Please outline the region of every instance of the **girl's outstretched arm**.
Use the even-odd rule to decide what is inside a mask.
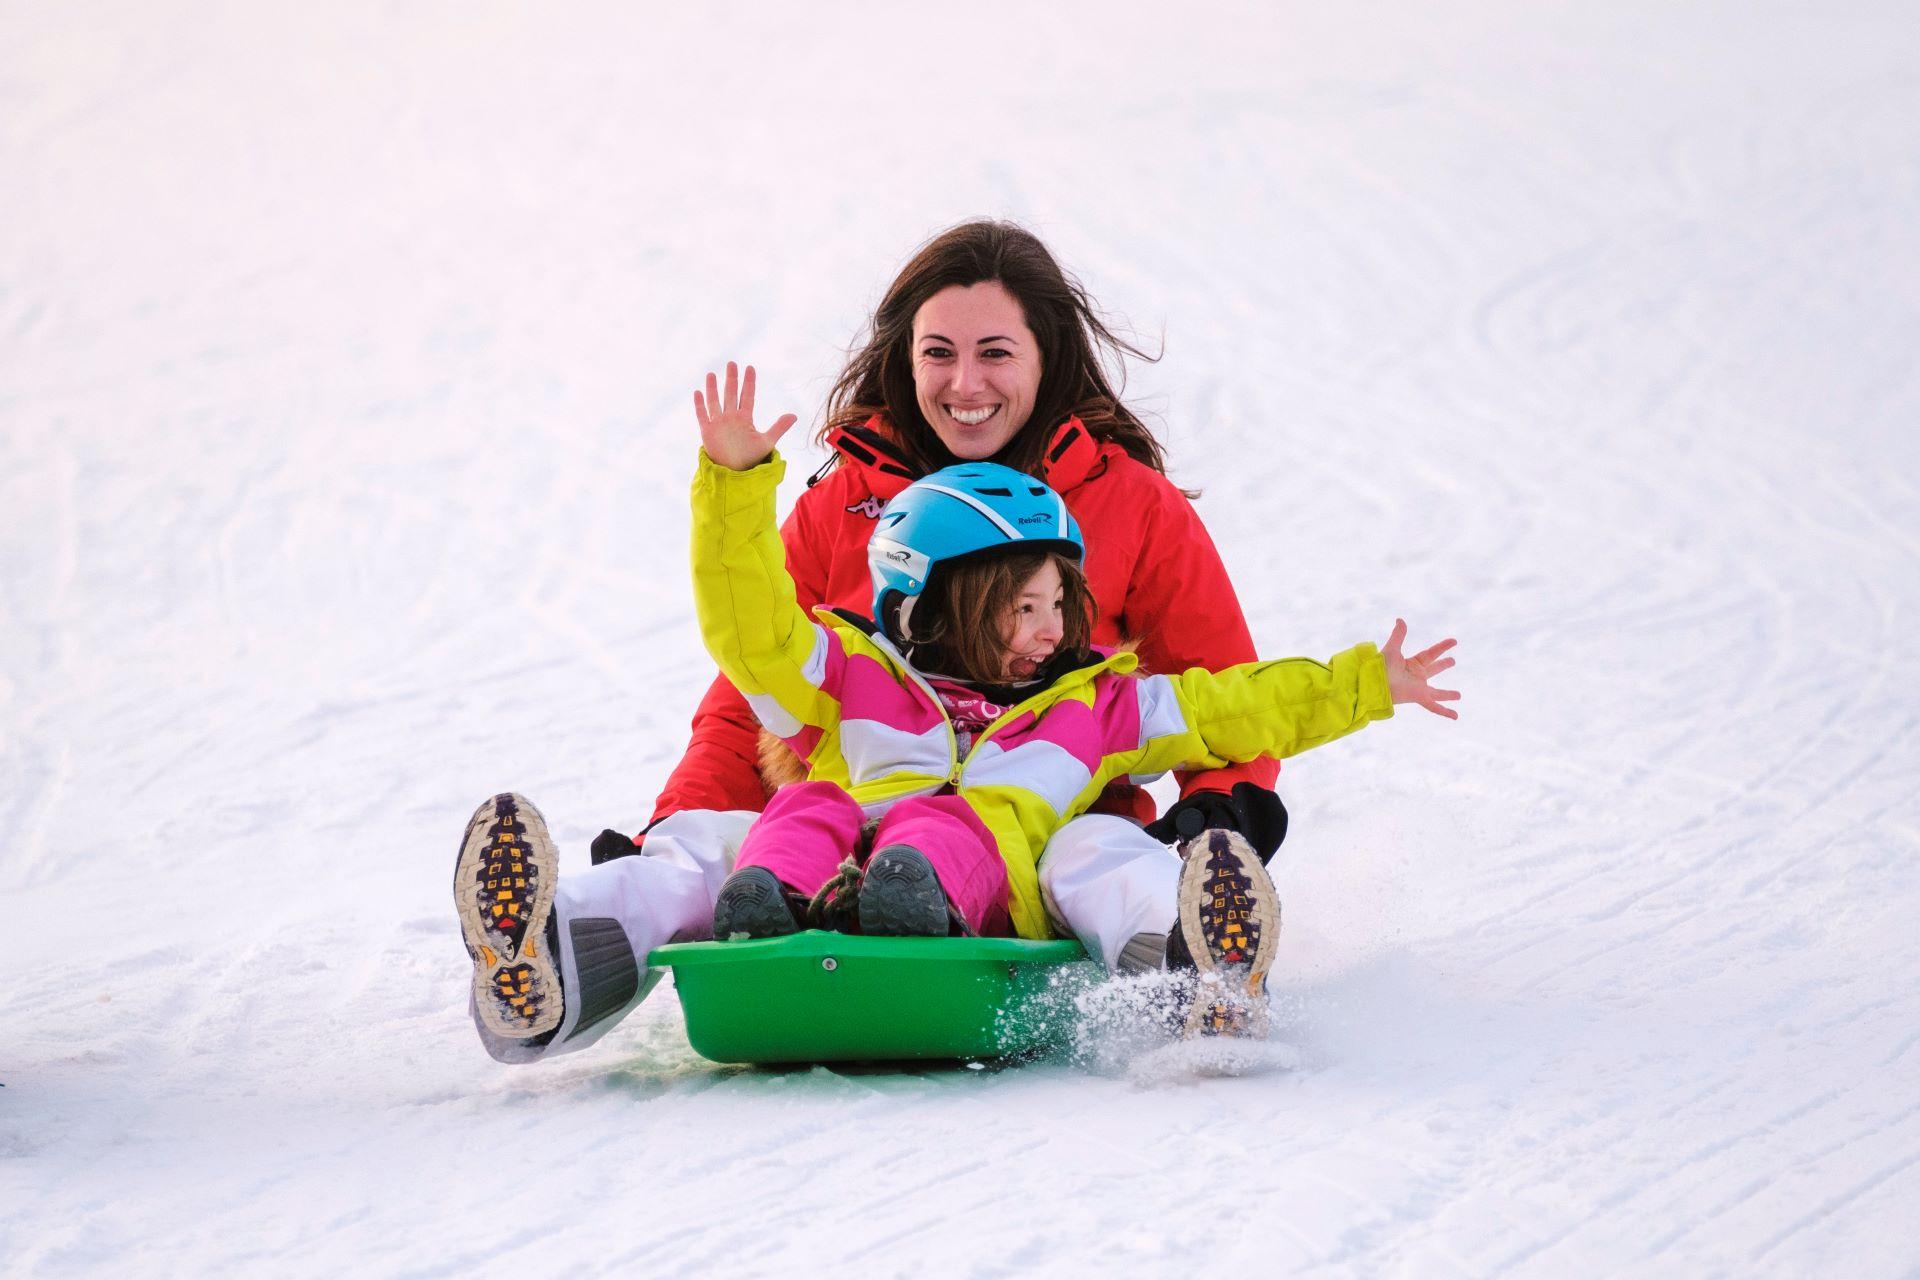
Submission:
[[[1429,683],[1430,679],[1455,665],[1453,658],[1441,656],[1454,647],[1456,639],[1448,638],[1422,651],[1409,659],[1401,655],[1408,628],[1404,619],[1397,619],[1389,638],[1381,651],[1386,667],[1388,684],[1394,704],[1413,702],[1444,718],[1458,719],[1458,712],[1439,704],[1458,700],[1461,695],[1457,691],[1433,688]]]
[[[1455,665],[1445,654],[1456,643],[1450,638],[1407,659],[1402,654],[1407,625],[1398,620],[1384,651],[1363,643],[1323,663],[1307,659],[1264,660],[1212,673],[1198,667],[1176,676],[1148,676],[1131,682],[1139,700],[1139,748],[1108,756],[1103,768],[1122,773],[1146,773],[1176,766],[1207,767],[1264,756],[1286,757],[1320,746],[1394,714],[1395,703],[1415,702],[1444,717],[1457,720],[1457,714],[1442,704],[1459,699],[1456,691],[1432,688],[1429,679]],[[1115,722],[1131,726],[1131,717],[1120,717]]]
[[[746,366],[743,379],[736,362],[727,363],[724,396],[714,373],[707,374],[705,393],[695,390],[694,405],[705,451],[714,462],[733,470],[749,470],[771,455],[780,438],[797,422],[797,415],[783,414],[763,433],[753,425],[756,371],[751,365]]]

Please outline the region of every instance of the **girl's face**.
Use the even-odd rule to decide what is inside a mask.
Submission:
[[[1063,606],[1064,594],[1058,566],[1050,557],[1024,585],[1002,621],[1002,634],[1007,653],[1004,675],[1009,683],[1033,679],[1042,664],[1053,655],[1064,634]]]
[[[967,286],[951,286],[931,296],[914,315],[912,362],[917,402],[923,416],[950,453],[960,461],[982,461],[998,453],[1026,424],[1037,396],[1042,368],[1039,348],[1016,299],[997,281]]]

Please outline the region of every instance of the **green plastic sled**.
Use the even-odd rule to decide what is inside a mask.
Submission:
[[[650,952],[647,964],[672,968],[692,1047],[706,1058],[729,1064],[996,1058],[1042,1050],[1065,1036],[1069,1019],[1060,1012],[1063,1002],[1039,997],[1096,973],[1078,941],[1039,942],[1002,938],[890,938],[810,930],[779,939],[671,944]]]

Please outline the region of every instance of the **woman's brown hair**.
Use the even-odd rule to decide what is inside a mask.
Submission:
[[[1100,317],[1082,286],[1065,272],[1038,237],[1013,222],[976,220],[956,226],[925,242],[893,281],[872,317],[864,345],[854,352],[829,395],[821,439],[836,428],[859,425],[878,412],[891,423],[912,463],[924,474],[955,462],[918,408],[912,367],[912,323],[922,304],[945,288],[998,282],[1016,299],[1041,351],[1041,378],[1032,412],[1016,436],[994,460],[1034,475],[1041,475],[1042,455],[1055,428],[1070,415],[1078,417],[1096,439],[1113,441],[1135,459],[1165,474],[1164,449],[1141,420],[1122,403],[1100,358],[1105,355],[1121,375],[1127,355],[1151,362],[1156,359],[1115,334]]]
[[[1078,562],[1055,550],[997,554],[942,566],[914,606],[911,621],[912,642],[909,653],[916,667],[973,684],[1000,685],[1008,684],[1006,620],[1026,584],[1051,559],[1059,573],[1062,590],[1062,634],[1056,652],[1081,653],[1089,646],[1095,603]]]

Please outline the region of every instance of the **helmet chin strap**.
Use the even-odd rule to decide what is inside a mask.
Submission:
[[[910,596],[902,600],[895,612],[896,626],[902,642],[908,646],[916,642],[911,629],[911,614],[921,596]]]

